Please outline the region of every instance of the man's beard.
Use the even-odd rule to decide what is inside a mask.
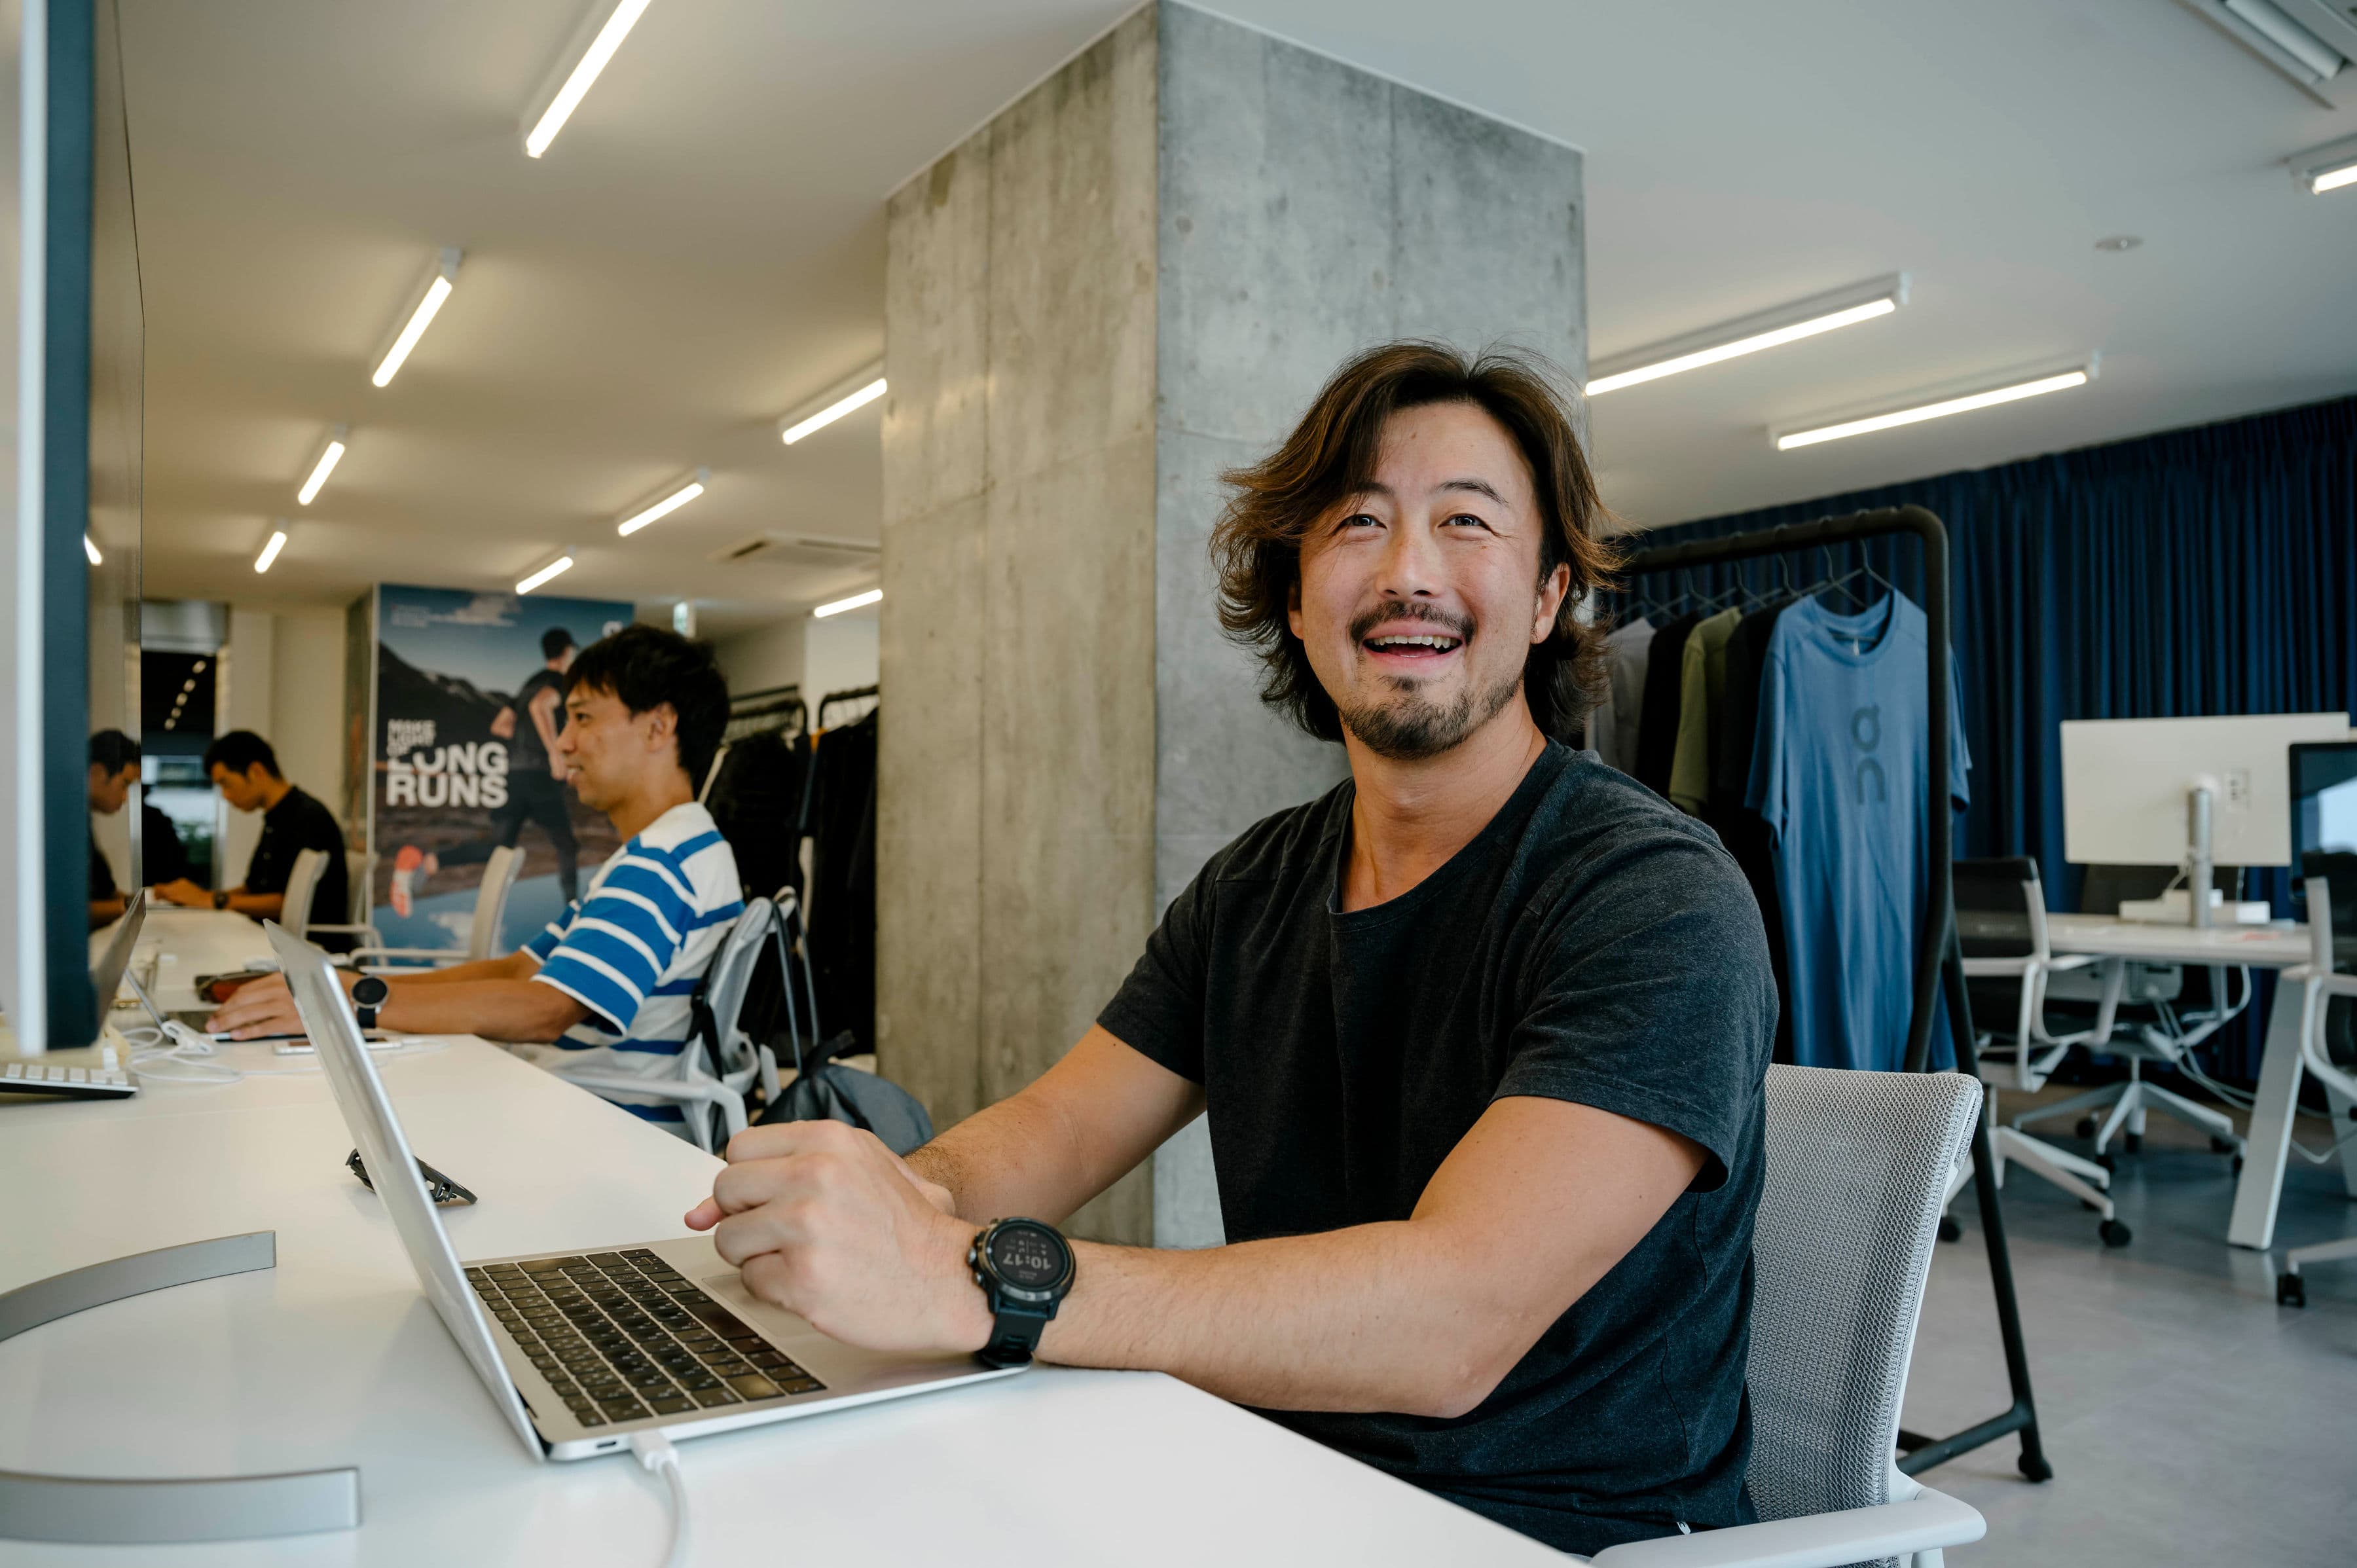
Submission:
[[[1381,680],[1394,696],[1391,702],[1367,701],[1350,707],[1336,703],[1341,722],[1352,735],[1377,755],[1394,760],[1424,760],[1449,751],[1496,715],[1519,692],[1523,675],[1517,670],[1486,688],[1468,688],[1455,701],[1444,703],[1423,696],[1420,680],[1386,675]],[[1361,613],[1351,628],[1354,645],[1384,619],[1405,618],[1430,621],[1460,639],[1460,655],[1469,660],[1475,628],[1470,618],[1416,606],[1379,607]]]

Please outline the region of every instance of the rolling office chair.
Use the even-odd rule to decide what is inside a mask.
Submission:
[[[2110,1026],[2086,1042],[2087,1048],[2126,1058],[2128,1079],[2016,1115],[2011,1125],[2018,1131],[2033,1122],[2076,1114],[2078,1135],[2093,1140],[2098,1162],[2109,1165],[2108,1143],[2124,1130],[2126,1153],[2139,1152],[2148,1111],[2158,1110],[2209,1134],[2212,1152],[2233,1155],[2239,1173],[2244,1143],[2228,1114],[2145,1080],[2143,1068],[2151,1063],[2199,1074],[2191,1051],[2247,1008],[2253,993],[2250,970],[2239,965],[2240,998],[2227,1003],[2227,966],[2207,968],[2208,1005],[2184,1008],[2187,975],[2183,965],[2115,960],[2050,983],[2049,999],[2084,1015],[2104,1013],[2104,997],[2116,978]],[[2083,912],[2115,916],[2122,902],[2158,897],[2178,875],[2170,866],[2089,866],[2081,901]],[[2221,867],[2215,875],[2230,899],[2239,889],[2240,871]]]
[[[333,933],[351,936],[363,942],[382,940],[369,920],[371,890],[375,856],[363,850],[346,849],[344,857],[347,868],[348,908],[340,923],[311,922],[304,930],[305,940],[316,941],[320,935]]]
[[[2298,983],[2303,988],[2300,1037],[2302,1066],[2344,1100],[2357,1102],[2357,854],[2311,852],[2302,857],[2312,956],[2309,965],[2283,972],[2278,986]],[[2357,1237],[2287,1251],[2276,1283],[2277,1304],[2297,1308],[2307,1305],[2301,1268],[2313,1263],[2357,1260]],[[2277,1006],[2284,1004],[2285,993],[2279,987]],[[2335,1133],[2346,1134],[2336,1121]]]
[[[307,849],[299,852],[289,868],[287,880],[282,894],[283,902],[279,921],[289,932],[308,940],[312,931],[331,929],[325,925],[313,925],[310,917],[317,888],[328,863],[323,851]]]
[[[2076,1197],[2100,1214],[2099,1237],[2107,1247],[2126,1246],[2133,1238],[2108,1193],[2110,1172],[2104,1166],[1997,1122],[1997,1097],[2000,1087],[2035,1093],[2073,1047],[2109,1037],[2123,976],[2115,965],[2099,984],[2097,1014],[2088,1028],[2057,1035],[2049,1028],[2045,1003],[2055,979],[2099,965],[2093,955],[2054,955],[2050,950],[2045,899],[2036,862],[2026,857],[1955,861],[1953,871],[1956,926],[1975,1022],[2011,1019],[2011,1033],[1996,1026],[1979,1031],[1975,1045],[1986,1096],[1996,1180],[2002,1185],[2007,1165],[2014,1162]],[[1972,1172],[1968,1159],[1951,1186],[1949,1201]]]
[[[1762,1522],[1610,1547],[1591,1560],[1601,1568],[1818,1568],[1890,1559],[1937,1568],[1943,1549],[1980,1541],[1986,1528],[1976,1509],[1900,1474],[1893,1463],[1905,1382],[1944,1191],[1964,1155],[1982,1096],[1972,1081],[1956,1073],[1897,1073],[1770,1066],[1765,1082],[1764,1178],[1754,1233],[1755,1293],[1748,1367],[1754,1438],[1746,1482]]]

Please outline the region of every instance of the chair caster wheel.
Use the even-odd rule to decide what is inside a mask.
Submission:
[[[2104,1247],[2115,1249],[2128,1245],[2132,1240],[2132,1232],[2129,1227],[2116,1219],[2105,1219],[2099,1227],[2099,1236]]]
[[[2277,1305],[2287,1307],[2304,1308],[2306,1305],[2304,1278],[2297,1273],[2285,1273],[2277,1276],[2276,1292]]]
[[[2239,1146],[2233,1140],[2213,1135],[2210,1138],[2210,1146],[2212,1153],[2224,1155],[2229,1154],[2239,1155]]]
[[[2135,1155],[2141,1152],[2143,1139],[2142,1134],[2131,1132],[2124,1134],[2123,1146],[2126,1153]]]
[[[1953,1243],[1961,1240],[1964,1233],[1961,1222],[1953,1216],[1943,1214],[1938,1224],[1938,1238],[1941,1241]]]
[[[2074,1125],[2074,1134],[2081,1139],[2093,1139],[2098,1125],[2095,1116],[2083,1116]]]
[[[2018,1469],[2024,1477],[2032,1482],[2040,1483],[2052,1479],[2054,1473],[2052,1467],[2043,1457],[2023,1454],[2018,1461]]]
[[[2107,1152],[2096,1154],[2093,1162],[2109,1173],[2116,1170],[2116,1156]]]

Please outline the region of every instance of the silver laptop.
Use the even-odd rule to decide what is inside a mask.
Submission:
[[[798,1316],[756,1301],[705,1237],[645,1241],[587,1252],[534,1254],[459,1263],[418,1173],[417,1165],[327,955],[271,922],[265,925],[339,1109],[429,1300],[516,1434],[533,1455],[568,1461],[623,1448],[631,1432],[657,1428],[673,1440],[779,1421],[1008,1375],[963,1357],[864,1352],[826,1338]]]

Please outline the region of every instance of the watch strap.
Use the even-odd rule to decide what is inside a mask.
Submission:
[[[1055,1304],[1034,1305],[1016,1302],[1000,1294],[991,1304],[995,1312],[991,1341],[975,1355],[986,1365],[1000,1368],[1028,1365],[1032,1361],[1046,1324],[1055,1316]]]

